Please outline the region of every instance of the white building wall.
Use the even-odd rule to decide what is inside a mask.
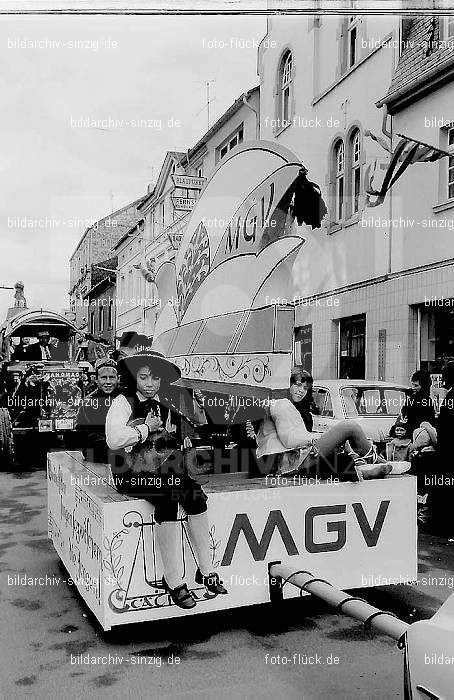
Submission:
[[[366,128],[381,136],[382,112],[376,108],[375,102],[386,93],[397,57],[393,48],[364,49],[362,60],[340,82],[337,76],[339,16],[322,16],[319,26],[314,26],[312,18],[272,17],[269,26],[269,42],[275,42],[277,47],[258,52],[261,88],[261,137],[277,141],[294,151],[309,170],[308,178],[321,186],[325,202],[331,209],[322,229],[313,231],[304,226],[307,240],[294,266],[295,294],[303,296],[313,294],[385,274],[388,266],[388,229],[360,226],[359,215],[354,216],[337,230],[327,228],[331,219],[333,203],[329,191],[331,149],[336,136],[345,136],[351,126],[358,125],[362,133]],[[294,101],[293,122],[280,133],[276,132],[276,84],[278,69],[283,53],[287,49],[292,50],[294,63],[294,78],[293,95]],[[398,17],[382,17],[378,23],[373,16],[362,21],[368,26],[364,28],[376,42],[398,37]],[[371,140],[362,137],[363,179],[366,166],[385,152]],[[306,126],[308,120],[313,120],[314,126]],[[359,210],[364,209],[364,197]],[[363,216],[373,210],[366,209]]]
[[[393,218],[402,219],[393,229],[392,261],[393,270],[397,270],[424,265],[442,260],[454,258],[454,201],[447,203],[446,186],[447,157],[437,162],[416,164],[410,166],[393,188],[392,198]],[[392,120],[394,134],[401,133],[435,146],[445,149],[446,130],[434,124],[434,120],[454,121],[454,90],[452,84],[448,84],[395,115]],[[400,139],[396,135],[394,145]]]
[[[366,378],[378,378],[379,330],[386,331],[385,380],[406,382],[419,363],[418,314],[427,297],[454,297],[454,265],[441,263],[454,257],[454,202],[446,203],[446,159],[433,164],[410,165],[380,207],[364,208],[364,198],[360,203],[360,216],[354,216],[341,227],[330,228],[328,216],[323,229],[313,231],[303,226],[307,240],[294,265],[294,290],[297,298],[315,297],[321,302],[319,306],[300,305],[296,307],[296,326],[312,324],[313,374],[320,378],[337,376],[339,319],[360,314],[366,315]],[[363,133],[366,128],[382,138],[383,111],[374,104],[387,93],[399,54],[394,44],[399,39],[398,16],[364,17],[359,30],[367,44],[361,51],[359,64],[341,81],[337,72],[338,58],[339,17],[324,16],[315,23],[313,17],[296,19],[283,16],[269,18],[269,33],[258,52],[261,89],[261,138],[278,141],[295,152],[309,170],[308,178],[319,184],[331,213],[329,154],[334,138],[345,134],[351,124],[357,124]],[[396,136],[398,132],[445,149],[446,133],[432,119],[454,120],[453,86],[448,84],[389,119],[387,125]],[[288,49],[292,50],[294,63],[294,123],[283,130],[276,129],[276,77],[282,54]],[[378,157],[378,173],[373,186],[379,186],[390,156],[370,139],[362,137],[363,190],[365,168]],[[313,128],[304,127],[304,118],[320,120]],[[335,299],[336,306],[327,306],[327,298]],[[395,136],[392,145],[396,146],[399,137]]]

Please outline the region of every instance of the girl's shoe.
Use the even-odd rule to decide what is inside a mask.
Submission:
[[[173,589],[169,587],[163,576],[162,581],[164,589],[168,592],[171,599],[177,606],[186,609],[190,609],[196,606],[196,602],[191,594],[188,589],[186,583]]]
[[[221,583],[219,577],[217,573],[211,573],[207,576],[203,576],[199,568],[195,575],[195,582],[199,584],[203,584],[209,592],[216,594],[227,594],[228,592],[225,588]]]
[[[381,461],[374,464],[366,464],[361,467],[357,467],[357,469],[360,469],[362,474],[363,479],[382,478],[392,473],[392,463],[384,461],[382,463]]]
[[[370,448],[366,454],[361,456],[352,450],[346,453],[353,459],[355,469],[357,473],[359,482],[365,479],[380,478],[392,473],[392,462],[389,462],[377,453],[376,445],[372,443]]]

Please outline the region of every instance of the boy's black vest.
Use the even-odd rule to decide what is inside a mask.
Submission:
[[[161,402],[151,399],[140,401],[136,393],[134,396],[125,396],[132,409],[131,415],[128,422],[130,424],[139,419],[143,422],[150,411],[159,417],[165,429],[169,418],[172,425],[176,427],[175,436],[178,442],[181,443],[182,437],[182,422],[183,416],[177,412],[176,407],[172,401],[164,396]],[[109,463],[111,467],[112,474],[116,488],[120,491],[128,486],[127,482],[128,478],[131,474],[125,462],[125,453],[123,448],[118,450],[109,450]],[[117,476],[122,476],[123,478],[120,484],[115,478]]]

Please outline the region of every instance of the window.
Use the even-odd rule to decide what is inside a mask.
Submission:
[[[93,311],[91,311],[90,318],[90,332],[93,336],[95,333],[95,312]]]
[[[303,369],[311,374],[312,374],[312,324],[299,327],[295,327],[294,334],[294,364],[298,364],[302,365]]]
[[[339,141],[336,145],[335,150],[336,181],[335,184],[335,217],[338,222],[342,221],[344,212],[344,181],[345,153],[343,141]]]
[[[197,170],[197,177],[203,177],[203,167],[199,167]],[[243,136],[241,133],[241,141],[243,140]]]
[[[111,299],[109,299],[108,312],[108,327],[110,330],[113,326],[113,300]]]
[[[127,294],[128,298],[128,302],[130,301],[133,295],[133,269],[129,270],[128,279],[128,290]]]
[[[314,402],[317,407],[319,415],[325,417],[334,417],[331,397],[329,391],[326,389],[318,387],[314,387],[313,394]]]
[[[420,368],[432,374],[439,374],[446,362],[454,360],[454,299],[450,298],[445,300],[445,306],[437,308],[429,307],[422,307],[420,310]]]
[[[454,15],[450,15],[446,17],[445,18],[445,37],[448,38],[454,38]]]
[[[348,27],[347,31],[348,39],[348,68],[351,68],[356,62],[358,58],[357,44],[358,42],[358,26],[357,28],[358,20],[358,15],[350,15],[348,18]]]
[[[361,138],[359,130],[355,131],[351,140],[351,153],[352,175],[351,179],[352,185],[352,213],[357,213],[359,209],[360,184],[361,180]]]
[[[331,156],[330,173],[331,171],[330,186],[332,208],[331,225],[341,224],[359,211],[361,203],[362,171],[362,139],[360,130],[355,128],[346,142],[339,138],[334,144]]]
[[[98,311],[99,315],[98,324],[98,331],[100,334],[103,333],[104,329],[104,309],[102,305],[101,304]]]
[[[346,418],[356,418],[359,416],[398,416],[406,398],[405,390],[397,388],[367,387],[359,386],[341,388],[341,395]]]
[[[165,226],[165,203],[163,200],[160,205],[160,221],[161,229],[163,230]]]
[[[283,57],[281,74],[280,97],[280,114],[282,126],[289,122],[290,118],[290,109],[291,91],[293,75],[293,59],[292,54],[289,50]]]
[[[448,174],[447,181],[448,199],[454,199],[454,155],[448,158]],[[454,152],[454,128],[450,128],[448,132],[448,150]]]
[[[244,127],[242,123],[221,145],[217,147],[216,152],[216,162],[217,162],[226,156],[228,152],[243,142],[244,134]],[[202,168],[199,169],[200,175],[198,176],[202,177]]]

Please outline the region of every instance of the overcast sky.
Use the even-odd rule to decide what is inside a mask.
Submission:
[[[167,17],[121,16],[79,17],[72,16],[14,17],[1,16],[0,21],[0,89],[1,93],[0,206],[0,285],[12,285],[19,279],[24,281],[28,306],[42,305],[59,310],[68,305],[69,258],[88,223],[98,219],[119,208],[145,193],[148,183],[157,177],[166,150],[186,150],[194,145],[207,129],[206,110],[197,115],[206,101],[205,80],[215,80],[212,88],[211,125],[241,93],[258,84],[256,46],[267,31],[265,17]],[[0,323],[10,303],[12,292],[0,289]],[[78,126],[78,121],[97,120],[101,128]],[[140,120],[147,120],[147,127],[132,126]],[[110,120],[110,130],[104,128],[101,120]]]

